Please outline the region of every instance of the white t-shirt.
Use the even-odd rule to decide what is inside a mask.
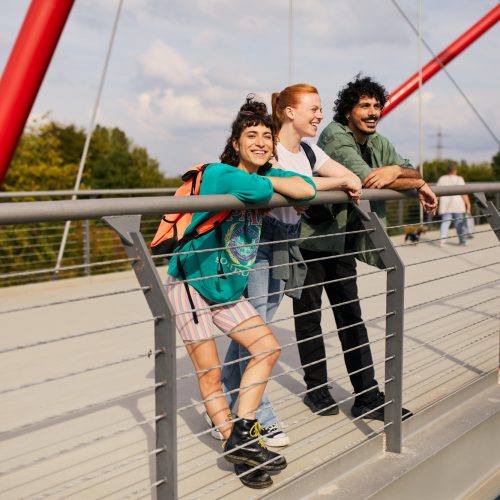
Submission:
[[[446,196],[440,197],[439,204],[439,213],[440,215],[448,213],[466,213],[466,207],[462,195],[454,195],[452,196]],[[437,184],[439,186],[451,186],[464,185],[465,183],[464,179],[460,176],[456,175],[444,175],[439,178]]]
[[[302,147],[299,153],[294,153],[289,151],[279,143],[277,144],[278,166],[286,170],[299,173],[305,176],[312,177],[312,173],[317,171],[324,163],[330,159],[326,153],[315,144],[309,143],[316,156],[316,162],[313,171],[311,171],[311,165]],[[293,207],[281,207],[272,209],[270,215],[285,223],[291,224],[295,224],[299,222],[300,218]]]

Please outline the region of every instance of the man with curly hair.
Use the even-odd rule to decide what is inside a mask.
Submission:
[[[356,397],[350,413],[355,417],[384,420],[385,396],[378,388],[367,331],[363,321],[359,302],[356,278],[356,261],[353,255],[341,255],[328,248],[327,238],[308,238],[300,245],[304,260],[308,262],[308,271],[301,298],[294,302],[295,325],[301,361],[304,368],[304,379],[309,389],[314,386],[319,389],[309,393],[309,399],[306,403],[315,414],[330,415],[338,413],[336,402],[325,389],[328,384],[325,347],[321,327],[321,297],[324,288],[331,304],[343,351],[346,367]],[[417,189],[419,199],[427,213],[435,213],[438,199],[409,161],[400,156],[388,140],[375,131],[388,96],[385,88],[369,77],[363,77],[359,74],[339,92],[334,108],[334,119],[321,133],[318,144],[329,156],[357,174],[365,188],[388,188],[400,190]],[[346,231],[350,220],[357,221],[357,215],[348,216],[334,204],[331,208],[337,228],[330,222],[313,223],[305,218],[303,222],[303,233],[315,236]],[[372,208],[385,223],[385,202],[372,202]],[[345,253],[354,252],[352,238],[346,237]],[[403,408],[402,418],[410,417],[411,412]]]

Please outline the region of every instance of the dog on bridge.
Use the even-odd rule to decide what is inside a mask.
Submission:
[[[421,235],[428,231],[429,231],[429,226],[425,225],[410,225],[404,227],[405,243],[409,241],[410,243],[415,244],[419,242]]]

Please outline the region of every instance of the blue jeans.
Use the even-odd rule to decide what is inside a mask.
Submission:
[[[272,278],[272,269],[268,269],[272,263],[273,245],[259,245],[254,270],[249,275],[247,290],[247,295],[250,301],[257,311],[266,322],[271,321],[283,297],[284,281]],[[250,355],[249,351],[235,341],[231,341],[224,360],[221,379],[224,392],[235,391],[227,395],[230,409],[232,410],[236,402],[239,392],[235,390],[240,387],[241,379],[249,360],[246,360],[228,365],[225,364]],[[296,238],[299,233],[299,224],[286,224],[273,217],[264,216],[260,242],[264,243],[273,242],[273,231],[276,226],[284,227],[287,231],[289,238]],[[264,428],[278,422],[278,418],[265,392],[257,410],[257,418]]]
[[[441,215],[442,221],[440,227],[440,239],[443,239],[447,237],[448,230],[450,226],[453,218],[454,220],[454,224],[459,240],[460,245],[465,243],[464,226],[464,221],[465,213],[445,213]]]

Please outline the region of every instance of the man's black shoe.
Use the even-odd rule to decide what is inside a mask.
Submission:
[[[248,471],[252,469],[252,467],[242,463],[240,464],[234,464],[234,470],[237,476],[238,475],[240,480],[245,486],[256,489],[261,489],[266,488],[272,485],[273,483],[271,476],[266,472],[260,469],[257,469],[249,473],[243,474]],[[245,475],[240,476],[241,474]]]
[[[322,416],[333,415],[337,415],[339,411],[338,405],[331,395],[327,387],[325,386],[312,390],[305,395],[304,399],[304,403],[310,408],[312,412]]]
[[[384,421],[385,400],[385,396],[383,392],[378,391],[376,394],[370,394],[369,399],[362,396],[355,398],[355,402],[351,409],[351,415],[354,417],[360,417],[364,419],[368,419]],[[402,421],[414,415],[411,411],[405,408],[402,408]]]

